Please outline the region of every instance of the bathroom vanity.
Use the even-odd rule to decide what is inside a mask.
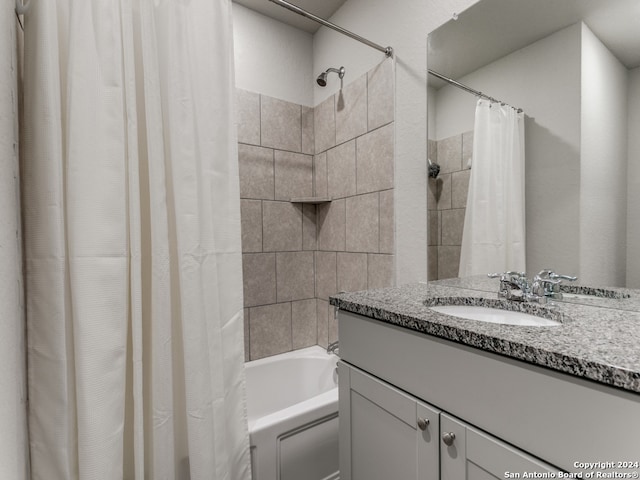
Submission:
[[[434,283],[336,295],[330,302],[338,308],[341,361],[339,365],[341,480],[409,479],[570,478],[637,478],[640,471],[640,308],[636,311],[561,302],[550,310],[562,322],[556,326],[527,326],[496,324],[464,319],[437,312],[424,305],[437,301],[464,303],[500,302],[495,293]],[[638,299],[627,296],[625,306]]]

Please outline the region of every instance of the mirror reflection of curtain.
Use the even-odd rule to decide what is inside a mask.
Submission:
[[[244,391],[243,317],[238,164],[233,108],[234,97],[231,0],[156,1],[138,0],[119,2],[61,0],[54,2],[30,2],[25,17],[25,93],[22,170],[28,345],[29,432],[32,478],[63,479],[153,479],[198,480],[222,478],[247,480],[251,477]]]
[[[472,165],[462,241],[459,276],[464,276],[509,271],[526,271],[525,240],[524,115],[511,107],[478,99],[475,117]]]

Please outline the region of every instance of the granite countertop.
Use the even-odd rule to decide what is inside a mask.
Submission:
[[[617,287],[590,284],[584,284],[579,281],[573,282],[563,281],[560,285],[560,290],[563,294],[562,303],[574,303],[601,307],[640,312],[640,290]],[[461,278],[453,278],[431,282],[429,284],[476,290],[492,293],[497,292],[499,288],[499,280],[495,278],[489,278],[485,275],[479,275]],[[577,294],[582,296],[573,298],[570,294]]]
[[[557,302],[551,309],[550,315],[562,320],[561,325],[548,327],[504,325],[463,319],[436,312],[424,305],[425,301],[446,297],[464,297],[463,303],[482,303],[486,298],[492,303],[500,302],[509,309],[535,309],[541,306],[498,299],[497,293],[492,293],[478,286],[473,280],[460,279],[457,286],[440,282],[420,283],[382,289],[338,294],[330,298],[330,303],[343,310],[373,318],[381,321],[516,359],[640,394],[640,293],[633,290],[632,300],[628,297],[625,306],[630,307],[630,301],[638,305],[637,311],[609,308],[605,306],[596,306],[577,303]]]

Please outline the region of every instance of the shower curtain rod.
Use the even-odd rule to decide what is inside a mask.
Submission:
[[[393,48],[389,46],[387,47],[383,47],[360,36],[326,20],[284,0],[269,0],[272,2],[295,13],[310,19],[320,24],[352,38],[384,53],[388,57],[393,57]]]
[[[480,97],[488,100],[492,102],[499,103],[503,105],[506,105],[514,109],[519,113],[523,112],[523,108],[518,108],[497,99],[474,89],[456,81],[441,74],[433,70],[428,69],[428,73],[456,87]]]

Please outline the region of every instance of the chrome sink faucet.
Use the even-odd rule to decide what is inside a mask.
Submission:
[[[500,285],[498,295],[499,297],[514,301],[525,301],[526,297],[529,292],[529,288],[528,281],[526,277],[526,273],[522,272],[509,271],[502,273],[496,273],[488,274],[488,278],[500,278]]]
[[[533,292],[537,295],[559,300],[562,299],[562,294],[560,291],[560,285],[562,280],[571,281],[577,281],[577,276],[562,275],[555,273],[553,270],[545,269],[541,271],[534,277],[532,287]]]
[[[557,274],[549,269],[541,270],[530,283],[526,276],[526,273],[509,271],[509,272],[488,274],[489,278],[500,278],[500,284],[498,296],[508,300],[525,302],[545,303],[552,299],[561,299],[562,295],[560,292],[559,286],[562,280],[575,281],[577,277]]]
[[[339,346],[339,342],[337,341],[330,343],[327,348],[327,354],[331,354],[333,353],[337,355],[338,355]]]

